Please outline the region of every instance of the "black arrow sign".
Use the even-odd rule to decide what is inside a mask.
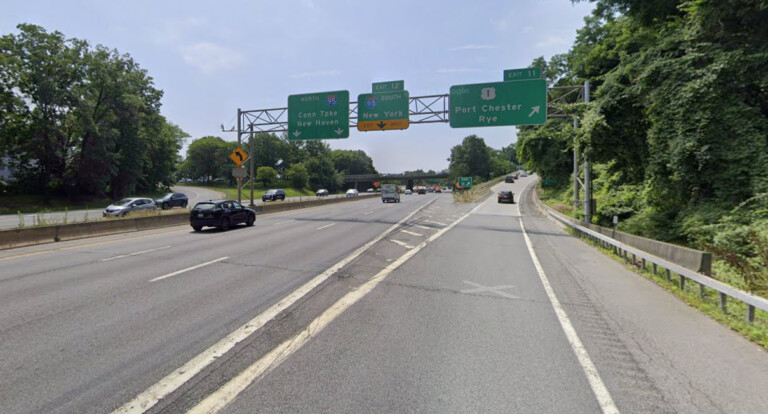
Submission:
[[[375,125],[379,126],[382,130],[387,124],[383,122],[379,122],[381,123]]]
[[[235,152],[235,153],[238,157],[239,158],[241,163],[243,162],[243,158],[240,152]]]

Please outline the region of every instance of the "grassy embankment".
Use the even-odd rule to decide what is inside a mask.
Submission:
[[[746,321],[746,305],[735,299],[727,300],[726,313],[719,308],[719,294],[711,289],[705,289],[703,293],[698,284],[690,281],[685,284],[685,289],[680,291],[680,275],[673,273],[668,281],[664,273],[653,274],[650,267],[645,270],[626,261],[612,250],[604,248],[585,239],[584,240],[633,271],[654,282],[679,297],[687,304],[700,310],[719,322],[740,333],[747,338],[768,350],[768,313],[757,309],[755,315],[755,321],[751,324]],[[546,205],[555,210],[572,217],[583,219],[583,212],[575,210],[572,204],[573,190],[569,188],[539,188],[540,199]],[[723,260],[715,255],[713,262],[713,278],[743,290],[748,290],[743,276],[736,271]],[[752,292],[765,297],[765,293],[762,291]]]

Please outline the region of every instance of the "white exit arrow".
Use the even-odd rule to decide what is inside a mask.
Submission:
[[[529,117],[533,116],[535,114],[539,113],[540,110],[540,106],[536,106],[532,107],[532,110],[528,116]]]
[[[293,134],[296,138],[297,137],[301,134],[301,132],[297,130],[298,131],[294,131]]]
[[[339,128],[336,130],[334,131],[338,134],[336,135],[341,135],[344,131],[343,129]]]

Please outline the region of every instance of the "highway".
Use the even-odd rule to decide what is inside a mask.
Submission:
[[[757,413],[768,407],[768,353],[683,303],[668,292],[574,238],[535,210],[526,187],[536,179],[530,177],[494,188],[514,190],[520,204],[496,204],[495,195],[477,204],[454,203],[451,194],[403,195],[400,203],[384,204],[377,198],[259,216],[254,227],[221,232],[211,228],[195,234],[186,226],[0,251],[0,413],[210,412],[546,412]]]

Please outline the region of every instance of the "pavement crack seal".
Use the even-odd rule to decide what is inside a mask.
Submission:
[[[400,228],[412,217],[437,200],[433,199],[418,208],[401,220],[391,226],[372,240],[359,248],[276,303],[260,314],[237,329],[215,344],[193,358],[181,367],[176,369],[133,399],[116,409],[113,413],[143,413],[151,409],[161,400],[179,388],[238,344],[249,337],[288,308],[312,292],[345,266],[353,261],[391,233]]]
[[[228,405],[245,389],[265,376],[291,355],[306,344],[345,311],[364,297],[383,281],[388,275],[410,259],[425,247],[454,227],[483,205],[479,204],[475,208],[419,244],[383,269],[367,282],[357,289],[345,295],[310,323],[307,328],[282,343],[203,400],[187,413],[216,413]]]

